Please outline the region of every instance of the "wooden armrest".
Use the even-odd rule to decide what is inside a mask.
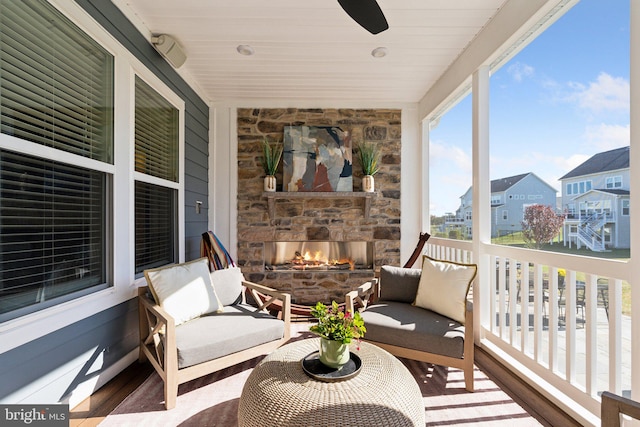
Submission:
[[[601,415],[602,427],[621,427],[620,414],[624,414],[636,419],[640,419],[640,403],[632,400],[612,393],[605,390],[602,394]]]
[[[256,283],[243,280],[242,283],[245,287],[253,290],[257,290],[260,293],[269,295],[277,298],[283,300],[290,296],[289,294],[277,290],[273,288],[262,285]]]
[[[167,313],[162,307],[148,297],[145,290],[147,288],[139,288],[139,306],[147,312],[153,315],[157,320],[159,322],[164,324],[168,327],[175,328],[175,321],[172,316]]]
[[[166,372],[174,366],[177,371],[177,352],[171,351],[166,349],[175,349],[175,342],[176,330],[174,318],[170,315],[159,305],[147,295],[148,287],[143,287],[138,289],[139,324],[141,357],[148,358],[158,372]]]
[[[358,306],[359,304],[358,310],[361,312],[365,310],[369,302],[377,287],[378,279],[374,278],[372,280],[361,285],[357,288],[349,292],[345,295],[346,310],[353,312],[357,302]]]
[[[283,320],[287,323],[290,321],[291,311],[291,298],[290,294],[262,285],[244,280],[242,283],[249,292],[257,305],[259,310],[266,310],[270,305],[279,300],[282,302],[281,315]],[[260,297],[259,293],[268,296],[264,301]]]

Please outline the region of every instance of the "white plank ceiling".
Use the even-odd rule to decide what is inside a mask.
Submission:
[[[112,0],[145,35],[169,34],[176,38],[186,53],[187,61],[178,71],[196,85],[200,94],[209,101],[237,100],[241,99],[332,100],[363,102],[418,102],[450,65],[499,10],[506,0],[377,0],[389,23],[389,29],[376,35],[370,34],[349,17],[335,0]],[[256,52],[251,56],[242,56],[235,49],[240,44],[252,46]],[[378,47],[387,47],[388,55],[382,58],[372,58],[371,51]]]

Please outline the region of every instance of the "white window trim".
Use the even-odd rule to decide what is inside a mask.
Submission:
[[[134,195],[133,182],[137,178],[133,172],[134,146],[133,142],[134,128],[134,74],[138,75],[179,109],[179,182],[170,184],[178,189],[178,256],[180,262],[184,261],[184,164],[185,102],[172,91],[78,5],[64,0],[47,0],[70,20],[114,56],[114,106],[129,105],[130,109],[114,108],[114,164],[111,165],[71,154],[62,155],[59,151],[0,133],[0,147],[69,163],[72,158],[75,164],[104,172],[112,176],[114,190],[124,190],[128,197],[121,193],[112,199],[111,211],[108,216],[113,223],[113,233],[107,246],[113,252],[107,255],[108,259],[113,259],[112,273],[113,286],[36,312],[0,323],[0,353],[8,351],[133,298],[137,295],[137,288],[145,284],[144,278],[135,279],[134,240]],[[126,141],[129,150],[123,150]]]
[[[605,177],[605,188],[610,189],[622,188],[623,184],[622,176],[620,175],[616,175],[616,176]],[[619,182],[619,186],[615,184]],[[609,183],[611,183],[611,186],[609,186]]]
[[[626,199],[621,201],[621,215],[624,216],[630,216],[630,200]],[[627,212],[626,215],[624,212],[626,208]],[[625,207],[625,201],[627,206]]]

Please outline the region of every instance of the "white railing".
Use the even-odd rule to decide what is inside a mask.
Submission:
[[[575,417],[586,424],[595,424],[600,414],[600,392],[607,390],[619,394],[628,394],[631,389],[631,344],[630,317],[622,314],[622,289],[624,280],[629,281],[627,263],[623,261],[571,255],[488,244],[481,245],[482,256],[472,253],[472,242],[431,237],[424,251],[432,257],[460,262],[474,262],[479,264],[479,275],[474,285],[481,300],[479,304],[474,303],[474,310],[488,311],[479,314],[481,328],[479,344],[508,356],[502,360],[512,359],[522,366],[535,375],[518,373]],[[571,399],[577,405],[569,405],[554,389]]]

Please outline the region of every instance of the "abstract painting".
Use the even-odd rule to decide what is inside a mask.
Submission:
[[[352,172],[352,156],[351,137],[349,133],[337,127],[285,126],[284,131],[283,176],[283,191],[296,192],[320,192],[353,191]]]

